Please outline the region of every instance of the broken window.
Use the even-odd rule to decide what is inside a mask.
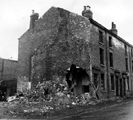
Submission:
[[[115,86],[114,83],[115,85],[114,79],[114,75],[112,74],[110,75],[111,79],[111,90],[115,90]]]
[[[103,32],[99,30],[99,42],[102,43],[103,43]]]
[[[100,64],[104,65],[104,51],[101,47],[100,50]]]
[[[105,90],[105,84],[104,73],[101,73],[101,89],[104,90]]]
[[[128,58],[125,58],[125,61],[126,65],[125,63],[126,67],[126,71],[128,71]]]
[[[109,52],[110,62],[110,67],[113,67],[113,53],[111,52]]]
[[[112,38],[113,37],[109,36],[109,47],[112,47]]]

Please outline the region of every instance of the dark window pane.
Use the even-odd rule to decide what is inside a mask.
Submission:
[[[133,71],[133,59],[132,61],[132,73]]]
[[[113,53],[111,52],[109,53],[110,59],[110,67],[113,67]]]
[[[99,31],[99,40],[102,44],[103,42],[103,32],[101,31]]]
[[[109,36],[109,47],[112,47],[112,38],[113,37]]]
[[[126,65],[126,69],[128,72],[128,58],[125,58]]]
[[[104,51],[101,47],[100,50],[100,64],[104,64]]]
[[[115,84],[114,79],[114,75],[111,75],[111,90],[115,90],[115,88],[114,85],[115,87],[114,82]]]
[[[105,84],[104,73],[101,73],[101,89],[105,90]]]
[[[127,55],[127,45],[125,45],[125,55]]]

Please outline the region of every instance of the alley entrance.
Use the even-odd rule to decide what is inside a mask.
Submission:
[[[0,86],[0,101],[6,101],[7,97],[15,95],[17,87],[17,80],[10,80],[6,81],[2,81],[1,85]]]

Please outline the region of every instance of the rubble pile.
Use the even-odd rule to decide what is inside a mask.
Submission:
[[[45,81],[41,83],[38,83],[38,84],[35,89],[31,90],[28,90],[22,93],[22,92],[16,95],[18,97],[13,97],[11,98],[15,98],[11,100],[10,98],[9,103],[15,103],[17,107],[22,108],[23,106],[23,113],[32,113],[40,115],[45,113],[50,112],[53,110],[58,110],[62,108],[71,107],[77,105],[85,105],[90,104],[95,105],[96,103],[96,98],[94,97],[92,97],[91,93],[84,93],[80,95],[76,95],[71,92],[68,87],[67,83],[64,81],[58,82],[60,81],[54,81],[48,80],[50,81]],[[22,110],[21,111],[22,113]]]

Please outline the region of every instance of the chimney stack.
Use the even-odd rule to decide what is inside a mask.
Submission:
[[[118,32],[116,28],[116,23],[115,25],[113,21],[112,24],[112,26],[111,31],[115,34],[116,34],[117,36]]]
[[[33,29],[35,25],[35,21],[38,20],[39,16],[39,14],[34,12],[34,10],[32,10],[32,15],[30,17],[30,29]]]
[[[88,6],[84,6],[84,10],[82,12],[82,16],[86,17],[90,19],[94,18],[93,17],[93,14],[91,10],[89,9],[92,7]]]

